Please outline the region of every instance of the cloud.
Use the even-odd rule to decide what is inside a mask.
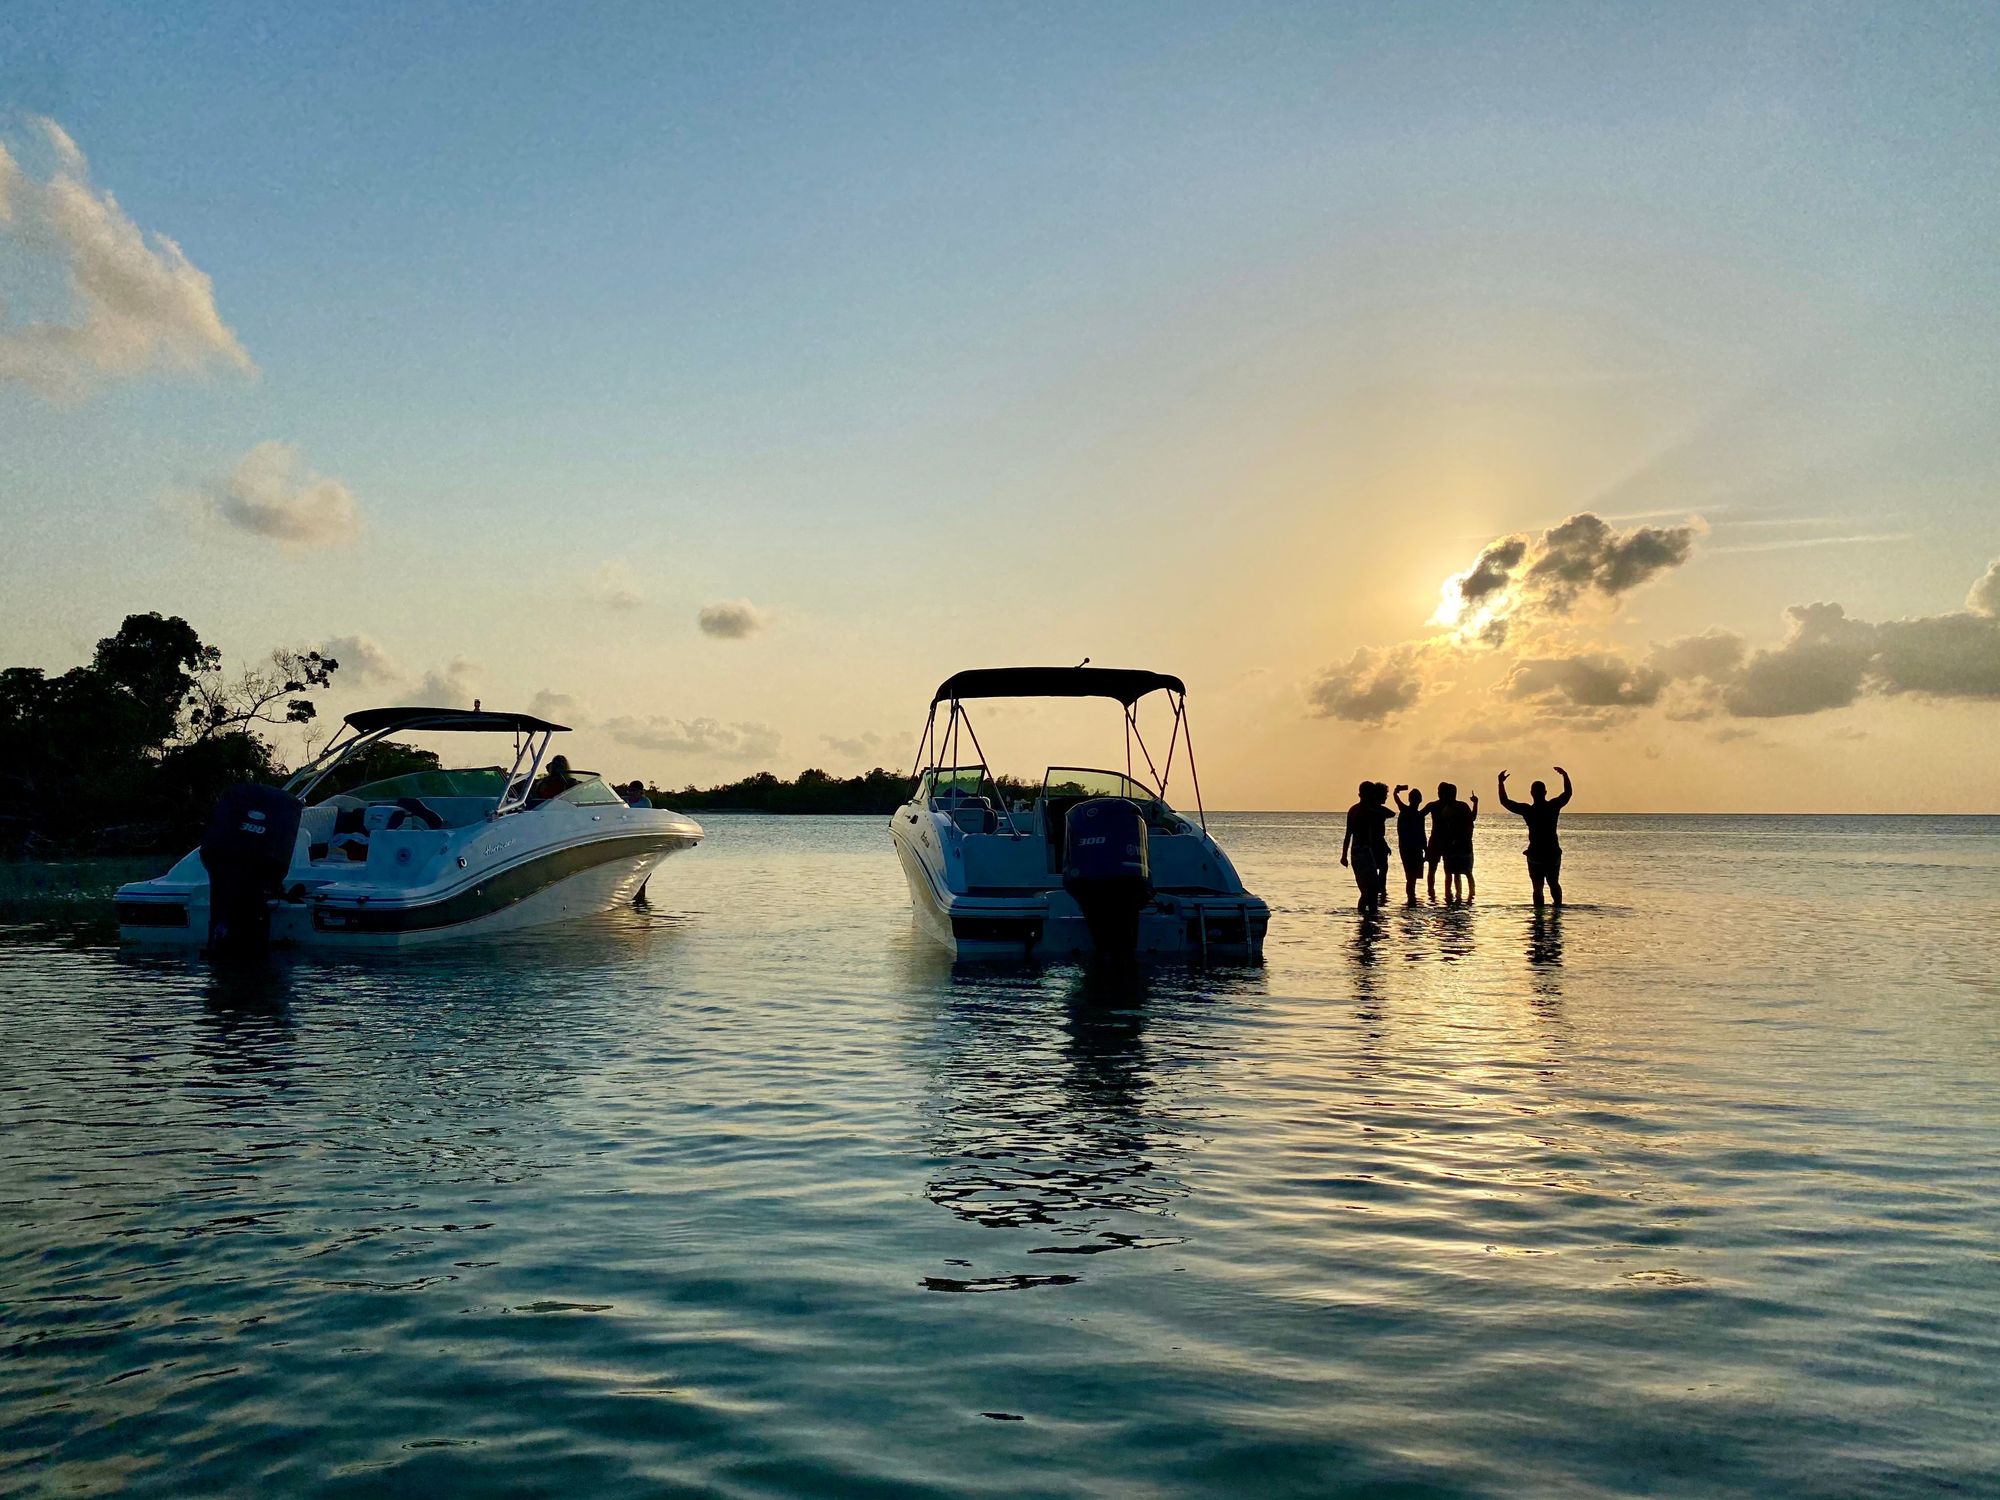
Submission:
[[[1972,613],[1988,617],[2000,616],[2000,559],[1990,563],[1982,577],[1974,583],[1967,596],[1965,608]]]
[[[1705,633],[1654,646],[1650,657],[1653,666],[1673,680],[1696,680],[1717,683],[1729,680],[1737,671],[1745,655],[1746,643],[1739,635],[1719,628],[1713,628]]]
[[[1729,713],[1737,717],[1782,717],[1808,714],[1851,705],[1861,694],[1875,648],[1874,626],[1847,617],[1842,606],[1828,602],[1788,608],[1788,632],[1781,646],[1752,653],[1739,671],[1722,684],[1722,702]]]
[[[622,559],[611,559],[603,563],[591,576],[586,585],[586,594],[593,601],[607,608],[618,611],[635,609],[645,602],[645,597],[629,564]]]
[[[1953,698],[2000,699],[2000,619],[1989,614],[1956,612],[1945,615],[1884,622],[1876,627],[1877,653],[1872,665],[1876,684],[1884,693],[1910,693]]]
[[[1420,642],[1384,649],[1360,647],[1346,662],[1328,666],[1304,688],[1310,715],[1376,726],[1417,703],[1427,687],[1422,669],[1426,649]]]
[[[1672,527],[1640,525],[1622,533],[1594,513],[1581,512],[1534,537],[1519,534],[1497,539],[1484,547],[1470,568],[1445,580],[1433,623],[1455,628],[1461,641],[1495,648],[1506,643],[1515,618],[1568,614],[1586,594],[1614,601],[1661,574],[1686,562],[1705,524],[1697,519]]]
[[[402,671],[385,649],[371,638],[359,634],[328,638],[320,647],[322,655],[333,658],[339,665],[338,681],[345,686],[365,686],[390,682],[400,678]]]
[[[0,325],[0,379],[23,383],[50,400],[78,400],[102,382],[163,369],[193,373],[215,364],[254,374],[255,366],[216,308],[212,280],[191,263],[174,240],[140,231],[109,192],[93,187],[84,154],[54,120],[35,120],[51,165],[47,177],[37,180],[0,142],[0,234],[18,242],[31,261],[59,272],[69,304],[60,318]]]
[[[1511,697],[1559,702],[1585,709],[1645,708],[1657,702],[1669,679],[1658,667],[1632,663],[1611,653],[1585,653],[1569,657],[1528,659],[1516,664],[1504,688]]]
[[[883,735],[870,731],[856,737],[846,738],[830,735],[821,735],[821,741],[826,748],[844,759],[855,761],[867,759],[878,756],[887,743]]]
[[[346,544],[356,540],[364,526],[359,503],[344,482],[306,470],[294,446],[269,440],[256,446],[240,459],[231,473],[169,496],[169,501],[196,517],[271,541],[292,552]]]
[[[764,613],[748,600],[713,602],[701,608],[698,615],[699,628],[708,636],[723,639],[743,639],[758,633],[767,623]]]
[[[536,692],[529,702],[527,712],[534,716],[565,724],[573,728],[586,727],[589,721],[587,713],[577,699],[571,695],[543,689]]]
[[[415,693],[418,707],[470,707],[475,699],[469,680],[480,671],[479,665],[461,656],[454,656],[445,666],[428,671],[418,684]]]
[[[704,717],[687,720],[657,716],[637,717],[626,716],[608,720],[602,728],[619,743],[640,749],[731,761],[768,761],[778,753],[782,737],[770,726],[755,722],[726,723]]]
[[[1795,605],[1786,610],[1787,632],[1779,645],[1750,652],[1741,638],[1720,629],[1654,647],[1650,663],[1675,681],[1702,684],[1689,717],[1717,708],[1736,718],[1796,717],[1847,707],[1865,696],[1909,694],[1950,699],[2000,699],[2000,617],[1987,611],[2000,584],[2000,564],[1995,564],[1973,585],[1964,610],[1876,623],[1854,618],[1838,602]]]

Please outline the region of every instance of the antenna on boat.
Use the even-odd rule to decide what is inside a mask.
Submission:
[[[481,699],[475,698],[473,706],[474,713],[481,710]]]
[[[1078,668],[1089,665],[1091,658],[1086,656],[1078,665]]]

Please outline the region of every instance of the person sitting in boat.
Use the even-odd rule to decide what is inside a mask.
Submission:
[[[642,782],[635,780],[617,789],[628,806],[635,808],[650,809],[653,805]]]
[[[549,760],[543,773],[536,781],[531,789],[529,801],[531,805],[555,799],[577,784],[578,779],[571,770],[567,757],[559,754]]]

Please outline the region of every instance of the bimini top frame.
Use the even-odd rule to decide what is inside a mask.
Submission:
[[[283,789],[304,802],[321,781],[358,752],[392,734],[405,731],[436,732],[512,732],[514,739],[514,760],[494,810],[495,817],[524,808],[554,733],[566,731],[568,727],[526,714],[475,709],[420,707],[390,707],[355,711],[345,716],[343,733],[337,733],[321,753],[287,780]]]
[[[1175,676],[1143,670],[1081,666],[992,668],[961,671],[946,679],[935,692],[911,773],[915,781],[927,767],[954,764],[961,728],[984,765],[986,759],[963,706],[964,700],[1006,697],[1078,698],[1103,697],[1120,703],[1125,731],[1126,775],[1133,780],[1133,750],[1136,745],[1164,802],[1177,751],[1184,742],[1199,822],[1206,833],[1206,822],[1195,762],[1184,681]],[[1163,764],[1156,764],[1137,724],[1137,701],[1157,691],[1167,694],[1174,718]],[[942,732],[935,727],[938,705],[948,704],[947,725]]]

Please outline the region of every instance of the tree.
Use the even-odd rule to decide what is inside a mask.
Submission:
[[[338,661],[317,651],[302,652],[282,649],[273,651],[266,665],[247,669],[231,683],[221,679],[219,654],[192,680],[184,739],[195,744],[232,733],[249,733],[257,723],[277,726],[309,724],[316,716],[316,706],[301,694],[328,686]]]

